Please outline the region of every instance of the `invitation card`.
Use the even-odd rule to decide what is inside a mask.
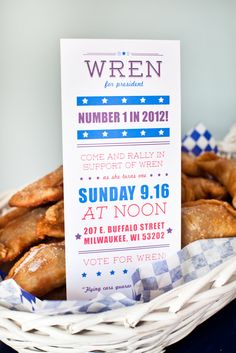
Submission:
[[[109,294],[118,291],[132,297],[132,275],[136,268],[143,263],[166,259],[168,255],[180,249],[181,232],[180,225],[181,188],[180,183],[180,50],[179,41],[149,40],[137,40],[61,39],[61,72],[64,182],[66,258],[68,299],[77,299],[86,300],[94,298],[98,293]]]

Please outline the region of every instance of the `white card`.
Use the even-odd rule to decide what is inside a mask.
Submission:
[[[157,261],[180,249],[181,232],[180,227],[180,93],[180,54],[179,41],[139,40],[111,40],[61,39],[61,65],[63,144],[66,257],[67,285],[68,299],[88,300],[95,297],[98,293],[109,294],[119,291],[132,298],[132,274],[138,266],[145,262]]]

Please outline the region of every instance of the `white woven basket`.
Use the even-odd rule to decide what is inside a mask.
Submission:
[[[50,353],[75,353],[102,352],[113,353],[117,352],[128,353],[134,352],[141,353],[147,352],[152,353],[164,352],[165,347],[178,341],[187,335],[197,326],[222,308],[236,297],[236,256],[234,256],[202,277],[173,289],[147,303],[138,304],[134,306],[96,314],[81,314],[49,316],[10,310],[0,306],[0,339],[5,343],[21,353],[45,352]],[[0,205],[3,206],[5,201],[0,199]]]

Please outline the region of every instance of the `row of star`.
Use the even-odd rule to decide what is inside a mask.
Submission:
[[[108,102],[108,98],[105,97],[101,99],[102,104],[107,104]],[[128,100],[128,98],[124,97],[122,98],[121,99],[121,103],[126,104]],[[88,104],[88,98],[83,98],[82,101],[83,104]],[[158,102],[161,103],[165,102],[163,97],[159,97],[161,98],[158,98]],[[142,97],[141,99],[140,97],[140,103],[144,103],[146,102],[146,98]]]
[[[103,138],[104,137],[108,137],[109,133],[110,132],[104,131],[102,133]],[[84,133],[83,131],[83,136],[84,138],[88,138],[89,134],[86,130]],[[128,135],[128,132],[125,130],[122,131],[122,136],[125,137]],[[141,136],[145,136],[146,135],[146,131],[145,130],[141,130],[140,133]],[[160,136],[163,136],[164,132],[161,128],[158,132]]]
[[[102,272],[100,271],[99,271],[95,274],[99,277],[103,276],[102,275]],[[87,277],[87,273],[84,272],[80,275],[84,278],[85,278]],[[113,270],[111,272],[110,270],[110,274],[111,276],[115,275],[116,272]],[[123,274],[127,274],[128,272],[127,268],[126,270],[125,268],[123,271]]]

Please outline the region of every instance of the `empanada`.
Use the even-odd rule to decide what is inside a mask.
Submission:
[[[204,176],[205,174],[197,164],[196,162],[196,158],[184,152],[182,152],[181,155],[181,164],[182,172],[187,175],[190,176],[198,177],[200,176]]]
[[[0,263],[14,260],[18,256],[25,250],[30,246],[37,243],[39,240],[44,238],[46,236],[38,236],[36,232],[36,225],[39,220],[44,216],[47,208],[41,207],[28,211],[27,213],[20,216],[6,225],[6,227],[1,230],[0,235]]]
[[[232,237],[236,236],[236,211],[227,202],[216,200],[199,200],[186,203],[182,205],[182,245],[184,246],[193,241],[200,239],[211,238],[228,237]]]
[[[36,233],[39,237],[50,236],[48,237],[64,238],[64,223],[53,224],[48,222],[46,218],[47,217],[44,217],[38,221],[36,225]]]
[[[13,278],[21,288],[38,297],[41,297],[55,289],[65,285],[66,278],[65,267],[65,247],[64,242],[55,242],[57,243],[41,244],[30,249],[13,267],[10,271],[6,279]]]
[[[8,211],[8,212],[3,215],[0,216],[0,228],[4,228],[7,224],[19,217],[27,213],[30,209],[31,208],[13,208],[13,209]]]
[[[235,209],[236,207],[236,160],[228,159],[220,157],[211,152],[207,152],[196,158],[196,162],[198,166],[208,173],[215,177],[221,184],[225,186],[227,190],[232,197],[232,203]]]
[[[54,224],[63,224],[64,222],[64,200],[61,200],[54,205],[50,207],[49,208],[46,213],[45,216],[46,219],[49,223]]]
[[[194,191],[191,186],[189,182],[188,177],[184,174],[182,172],[181,179],[181,202],[183,203],[189,201],[195,200]]]
[[[35,182],[29,185],[20,191],[19,191],[10,198],[9,203],[10,206],[23,207],[36,207],[43,204],[54,201],[58,201],[62,199],[63,195],[63,170],[62,166]]]
[[[225,199],[227,195],[227,191],[225,187],[218,182],[214,180],[200,177],[192,177],[182,176],[182,202],[186,202],[191,201],[202,199]]]

